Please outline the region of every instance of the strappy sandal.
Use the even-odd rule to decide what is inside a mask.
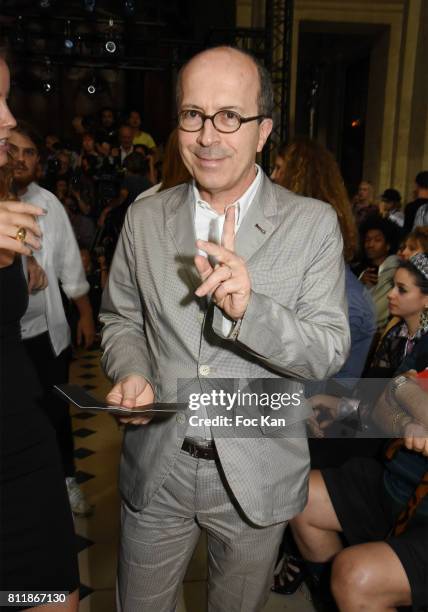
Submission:
[[[285,558],[284,563],[279,573],[274,578],[274,585],[271,587],[271,591],[281,594],[288,595],[295,593],[307,575],[307,570],[304,561],[295,557],[290,555]]]

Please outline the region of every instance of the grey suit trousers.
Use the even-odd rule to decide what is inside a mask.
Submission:
[[[221,468],[218,462],[194,458],[181,450],[173,469],[162,486],[147,506],[141,510],[134,510],[124,502],[122,506],[122,531],[119,564],[117,596],[117,607],[120,612],[172,612],[177,604],[178,592],[202,528],[207,531],[209,568],[208,585],[208,612],[254,612],[262,610],[268,596],[280,543],[286,522],[266,527],[260,527],[250,524],[242,516],[236,503],[222,476]]]

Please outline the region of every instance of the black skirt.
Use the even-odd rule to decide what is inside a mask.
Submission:
[[[351,459],[339,468],[329,468],[321,470],[330,498],[342,528],[345,539],[351,545],[380,541],[388,543],[399,558],[408,578],[411,588],[413,610],[428,610],[428,517],[416,514],[409,523],[404,533],[398,536],[389,535],[401,509],[388,494],[383,484],[384,469],[381,463],[375,459],[359,457]]]

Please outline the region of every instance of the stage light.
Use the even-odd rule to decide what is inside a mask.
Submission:
[[[133,0],[125,0],[124,5],[124,11],[126,15],[130,17],[134,15],[135,11],[135,1]]]
[[[42,92],[47,95],[49,95],[53,92],[55,87],[54,80],[52,74],[52,67],[50,58],[46,56],[45,61],[45,70],[44,77],[42,83]]]
[[[83,0],[83,3],[85,11],[92,13],[95,11],[96,5],[96,0]]]
[[[100,85],[95,73],[91,76],[91,78],[86,83],[86,93],[91,97],[95,96],[100,89]]]
[[[23,22],[23,16],[19,15],[17,19],[16,24],[12,32],[11,37],[13,45],[16,49],[24,47],[25,43],[25,32]]]
[[[39,0],[39,7],[44,10],[52,8],[52,4],[53,5],[55,0]]]
[[[75,47],[75,41],[71,33],[71,22],[68,20],[66,23],[64,35],[64,47],[66,52],[71,52]]]
[[[361,123],[361,120],[359,119],[355,119],[351,121],[351,127],[354,128],[360,127]]]
[[[104,46],[105,51],[110,54],[114,54],[117,50],[117,45],[115,41],[114,30],[114,23],[113,19],[109,19],[109,30],[107,34],[107,39]]]

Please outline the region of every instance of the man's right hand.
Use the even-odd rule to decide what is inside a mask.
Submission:
[[[154,402],[154,392],[151,386],[144,377],[137,375],[130,375],[120,381],[114,386],[106,397],[106,401],[111,405],[118,405],[129,408],[133,408],[151,404]],[[119,421],[125,424],[140,425],[144,425],[151,421],[151,417],[140,417],[120,417]]]

